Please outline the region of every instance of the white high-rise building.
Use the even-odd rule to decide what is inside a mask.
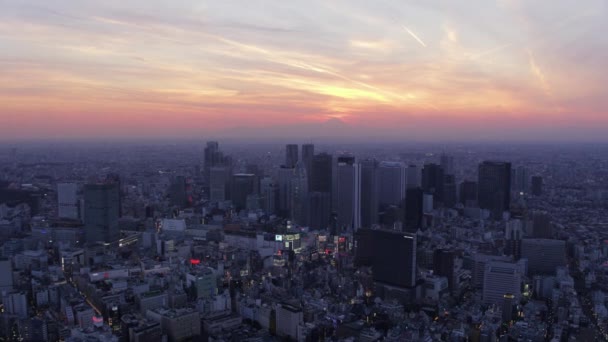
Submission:
[[[77,193],[78,188],[76,183],[57,183],[58,209],[58,217],[62,218],[77,219],[79,218],[79,201]]]
[[[515,263],[495,261],[490,261],[487,265],[484,273],[483,294],[483,302],[486,304],[500,304],[503,300],[505,294],[513,294],[518,300],[521,292],[521,283],[522,277],[521,266]]]
[[[377,170],[378,180],[378,202],[380,206],[399,205],[405,199],[406,181],[406,170],[403,164],[399,162],[385,162],[380,163]]]

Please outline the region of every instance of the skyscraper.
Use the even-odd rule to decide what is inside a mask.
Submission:
[[[333,160],[332,155],[325,153],[321,153],[313,156],[312,164],[311,191],[330,193],[332,192],[332,178]]]
[[[532,195],[537,196],[542,196],[543,178],[540,176],[534,176],[531,178],[532,194]]]
[[[530,180],[528,171],[524,166],[519,166],[511,171],[512,177],[512,190],[518,192],[522,192],[526,193],[529,191],[530,183],[529,185]]]
[[[110,243],[119,240],[119,227],[118,223],[119,217],[119,186],[115,183],[106,183],[104,184],[86,184],[84,190],[85,214],[85,239],[88,243],[99,242],[103,242]]]
[[[423,203],[424,191],[420,188],[411,188],[407,189],[405,203],[404,231],[412,232],[416,232],[422,226],[423,210]]]
[[[227,186],[229,183],[229,175],[227,167],[218,166],[214,166],[209,169],[209,200],[214,201],[221,202],[226,200],[227,196]]]
[[[513,256],[518,261],[521,257],[521,248],[523,236],[523,225],[521,221],[522,220],[514,219],[506,222],[505,233],[505,245],[504,254],[509,256]]]
[[[405,199],[406,183],[406,170],[403,164],[398,162],[381,162],[378,167],[378,203],[381,208],[384,208],[393,205],[397,206],[402,205],[402,201]]]
[[[444,171],[445,174],[454,175],[454,157],[446,154],[442,154],[440,158],[440,163],[441,167]]]
[[[187,196],[187,186],[185,177],[181,176],[176,176],[173,180],[170,186],[169,190],[169,194],[171,205],[176,206],[180,208],[186,207],[188,203]]]
[[[510,206],[511,172],[511,164],[507,162],[485,161],[479,165],[478,180],[478,195],[479,207],[490,211],[492,218],[497,219],[501,219],[504,212],[509,210]]]
[[[466,180],[460,183],[459,195],[459,201],[466,207],[476,207],[478,200],[478,191],[476,182]]]
[[[58,209],[58,217],[61,218],[77,219],[80,217],[79,212],[77,190],[77,183],[57,183]]]
[[[407,177],[406,175],[407,188],[413,188],[420,187],[421,185],[421,171],[418,166],[412,164],[407,167]]]
[[[433,258],[433,269],[436,275],[447,277],[448,281],[448,287],[450,292],[453,293],[454,289],[454,281],[455,255],[454,251],[443,249],[438,249],[434,251]]]
[[[331,201],[330,194],[326,192],[311,192],[308,196],[308,207],[307,209],[308,217],[307,221],[310,228],[318,230],[323,230],[328,228],[330,224],[331,212]]]
[[[210,169],[214,167],[224,166],[226,161],[224,155],[219,149],[219,145],[217,141],[208,141],[204,150],[204,159],[205,181],[208,186],[210,182]]]
[[[394,286],[410,288],[415,286],[416,280],[416,235],[401,232],[386,230],[372,230],[373,242],[372,271],[374,281]]]
[[[292,181],[294,172],[294,168],[289,168],[285,166],[281,166],[278,170],[277,177],[278,194],[277,207],[278,214],[284,217],[288,217],[291,213],[291,193]]]
[[[530,276],[539,275],[554,275],[557,267],[566,265],[566,244],[564,240],[542,239],[522,239],[522,258],[528,259],[528,271]]]
[[[298,162],[295,167],[292,177],[290,193],[291,205],[290,204],[291,214],[291,218],[297,223],[301,225],[307,225],[307,213],[306,209],[308,205],[308,181],[305,167],[302,163]]]
[[[288,168],[294,168],[299,160],[298,155],[298,145],[296,144],[290,144],[286,145],[286,153],[285,166]]]
[[[314,145],[312,144],[303,144],[302,147],[302,157],[301,155],[302,162],[306,170],[307,175],[309,180],[309,188],[310,186],[310,182],[312,175],[312,163],[314,156]]]
[[[440,203],[443,203],[444,176],[444,171],[442,167],[433,163],[425,164],[422,170],[422,187],[425,192],[432,194],[435,202],[436,206]]]
[[[241,210],[247,208],[247,196],[254,194],[255,188],[255,184],[256,176],[252,174],[240,173],[238,174],[234,174],[232,178],[231,195],[231,199],[233,203],[237,210]]]
[[[353,231],[361,227],[361,171],[360,164],[356,163],[354,156],[340,156],[337,162],[336,183],[336,197],[338,226],[341,228],[343,227]]]
[[[370,160],[365,160],[361,161],[361,223],[363,227],[370,227],[378,222],[378,176],[377,172],[378,162],[372,159]]]
[[[261,180],[261,184],[262,208],[266,213],[270,214],[274,214],[276,209],[276,199],[278,195],[277,193],[278,191],[277,186],[274,180],[270,177],[265,177]]]

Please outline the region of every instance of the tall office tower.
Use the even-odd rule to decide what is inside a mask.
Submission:
[[[346,228],[352,231],[357,230],[361,225],[361,171],[360,164],[356,163],[354,156],[338,156],[336,175],[336,200],[337,208],[336,208],[338,224],[340,228]]]
[[[210,168],[209,171],[210,178],[209,181],[209,200],[216,202],[221,202],[226,200],[227,196],[227,186],[229,183],[230,176],[226,167],[216,166]]]
[[[106,175],[106,183],[113,183],[117,185],[118,189],[118,203],[119,217],[122,217],[123,213],[122,208],[122,199],[123,195],[122,190],[122,185],[120,175],[116,173],[110,173]]]
[[[204,150],[204,162],[205,180],[208,185],[210,181],[210,169],[214,167],[224,166],[226,161],[224,155],[219,149],[219,145],[217,141],[208,141]]]
[[[513,191],[527,193],[529,189],[530,183],[529,173],[526,168],[522,166],[518,166],[518,167],[511,170],[511,177],[512,181],[511,185]]]
[[[264,173],[262,169],[256,164],[251,163],[246,165],[246,173],[255,175],[254,193],[259,195],[260,189],[260,182],[263,177],[264,177]]]
[[[505,241],[504,254],[509,256],[513,256],[515,260],[519,260],[521,257],[521,250],[522,240],[524,235],[523,224],[521,220],[517,219],[513,219],[506,223],[505,232]]]
[[[323,230],[327,229],[330,225],[331,211],[331,200],[330,193],[324,192],[311,192],[308,196],[308,224],[311,229],[319,230]]]
[[[0,274],[2,275],[0,278],[0,295],[4,292],[8,292],[12,291],[13,287],[13,280],[12,259],[4,257],[0,257]]]
[[[186,207],[188,203],[187,192],[187,186],[185,177],[181,176],[176,176],[172,181],[169,190],[169,194],[170,202],[172,206],[176,206],[180,208]]]
[[[460,183],[459,195],[459,199],[460,203],[467,207],[477,207],[478,197],[478,190],[476,182],[466,180]]]
[[[301,150],[302,148],[302,154],[301,158],[304,165],[306,169],[307,175],[309,179],[309,189],[310,187],[310,181],[312,177],[312,163],[314,156],[314,144],[303,144]]]
[[[404,199],[405,199],[406,183],[406,170],[403,164],[398,162],[385,162],[380,163],[378,167],[378,203],[381,208],[385,208],[392,205],[401,206]]]
[[[404,231],[411,232],[415,232],[422,227],[423,209],[423,203],[424,191],[420,188],[411,188],[406,191],[404,223],[403,227]]]
[[[298,145],[296,144],[290,144],[286,145],[286,153],[285,166],[288,168],[294,168],[299,160],[298,155]]]
[[[415,188],[420,187],[422,186],[421,179],[421,171],[418,166],[412,164],[407,167],[407,177],[406,175],[407,188]]]
[[[276,201],[278,194],[278,189],[276,184],[273,178],[269,177],[264,177],[261,181],[261,186],[262,208],[267,214],[274,214],[276,210]]]
[[[282,166],[278,169],[277,176],[278,195],[277,206],[277,211],[280,216],[284,217],[288,217],[291,213],[291,191],[294,169]]]
[[[238,210],[244,210],[247,206],[247,196],[254,194],[256,177],[252,174],[242,173],[232,175],[232,184],[230,194],[231,195],[230,199],[232,200],[234,207]]]
[[[495,261],[489,261],[486,267],[484,274],[483,290],[482,299],[485,304],[501,304],[505,294],[512,294],[517,300],[520,296],[520,288],[522,279],[521,266],[515,263]]]
[[[507,162],[485,161],[479,165],[478,180],[478,199],[480,208],[489,210],[493,219],[501,219],[504,212],[510,209],[511,170],[511,164]]]
[[[410,288],[415,286],[416,282],[416,235],[407,233],[388,230],[372,230],[373,242],[372,272],[374,281],[385,284],[400,287]]]
[[[534,211],[531,213],[532,231],[531,236],[535,238],[548,239],[553,238],[553,227],[550,216],[547,212],[543,211]]]
[[[454,251],[443,249],[438,249],[434,251],[433,258],[433,267],[434,273],[440,276],[446,277],[448,280],[448,286],[450,293],[453,293],[455,289],[454,284],[454,278],[455,260],[456,256]]]
[[[444,177],[444,170],[440,166],[436,164],[431,163],[429,164],[425,164],[422,170],[422,187],[424,191],[433,195],[435,206],[438,206],[439,203],[443,203]]]
[[[451,174],[445,174],[444,177],[443,194],[443,198],[444,206],[448,208],[452,208],[456,204],[457,200],[457,188],[456,183],[455,176]]]
[[[483,286],[485,275],[486,266],[492,261],[506,262],[510,262],[512,260],[511,257],[505,256],[490,255],[478,253],[473,254],[472,277],[471,285],[477,289],[481,289]]]
[[[314,156],[312,162],[312,175],[310,185],[310,190],[314,192],[322,192],[331,194],[332,190],[333,163],[333,159],[332,155],[326,153],[322,153]]]
[[[102,242],[110,243],[118,240],[120,236],[118,220],[119,220],[119,186],[115,183],[106,183],[104,184],[87,184],[84,188],[85,239],[87,243]]]
[[[543,239],[523,239],[522,244],[522,258],[528,259],[528,271],[530,276],[541,275],[554,275],[557,267],[566,265],[566,248],[565,241],[561,240]]]
[[[77,194],[77,183],[57,183],[58,209],[58,217],[61,218],[78,219],[80,215],[79,214],[79,208],[78,206],[79,202]]]
[[[290,206],[292,220],[301,225],[307,225],[308,189],[308,180],[305,167],[302,163],[298,162],[295,167],[292,178],[290,196],[291,203]]]
[[[454,157],[446,154],[442,154],[440,158],[440,164],[445,174],[454,175]]]
[[[361,223],[363,227],[370,227],[378,222],[378,161],[371,159],[361,161]]]
[[[502,322],[504,323],[508,323],[512,321],[513,320],[513,316],[515,297],[512,293],[508,293],[503,296],[502,309]]]
[[[533,176],[531,179],[532,195],[537,196],[542,196],[543,178],[540,176]]]

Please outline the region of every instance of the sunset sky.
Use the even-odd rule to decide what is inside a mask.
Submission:
[[[442,0],[312,0],[166,1],[144,0],[97,1],[79,0],[0,0],[0,139],[155,137],[191,138],[233,132],[256,134],[256,128],[289,126],[314,131],[315,125],[337,117],[355,132],[371,132],[376,135],[418,139],[470,139],[481,138],[563,140],[608,140],[608,0]]]

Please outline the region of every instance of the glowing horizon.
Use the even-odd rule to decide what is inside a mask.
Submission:
[[[606,86],[608,82],[608,0],[571,1],[480,0],[457,4],[451,1],[407,1],[321,0],[280,2],[268,0],[240,1],[113,1],[93,2],[4,0],[0,16],[0,136],[4,139],[75,137],[189,137],[241,127],[308,125],[337,117],[362,131],[369,130],[382,134],[437,135],[466,139],[481,133],[509,138],[571,138],[608,139],[599,127],[608,129]]]

